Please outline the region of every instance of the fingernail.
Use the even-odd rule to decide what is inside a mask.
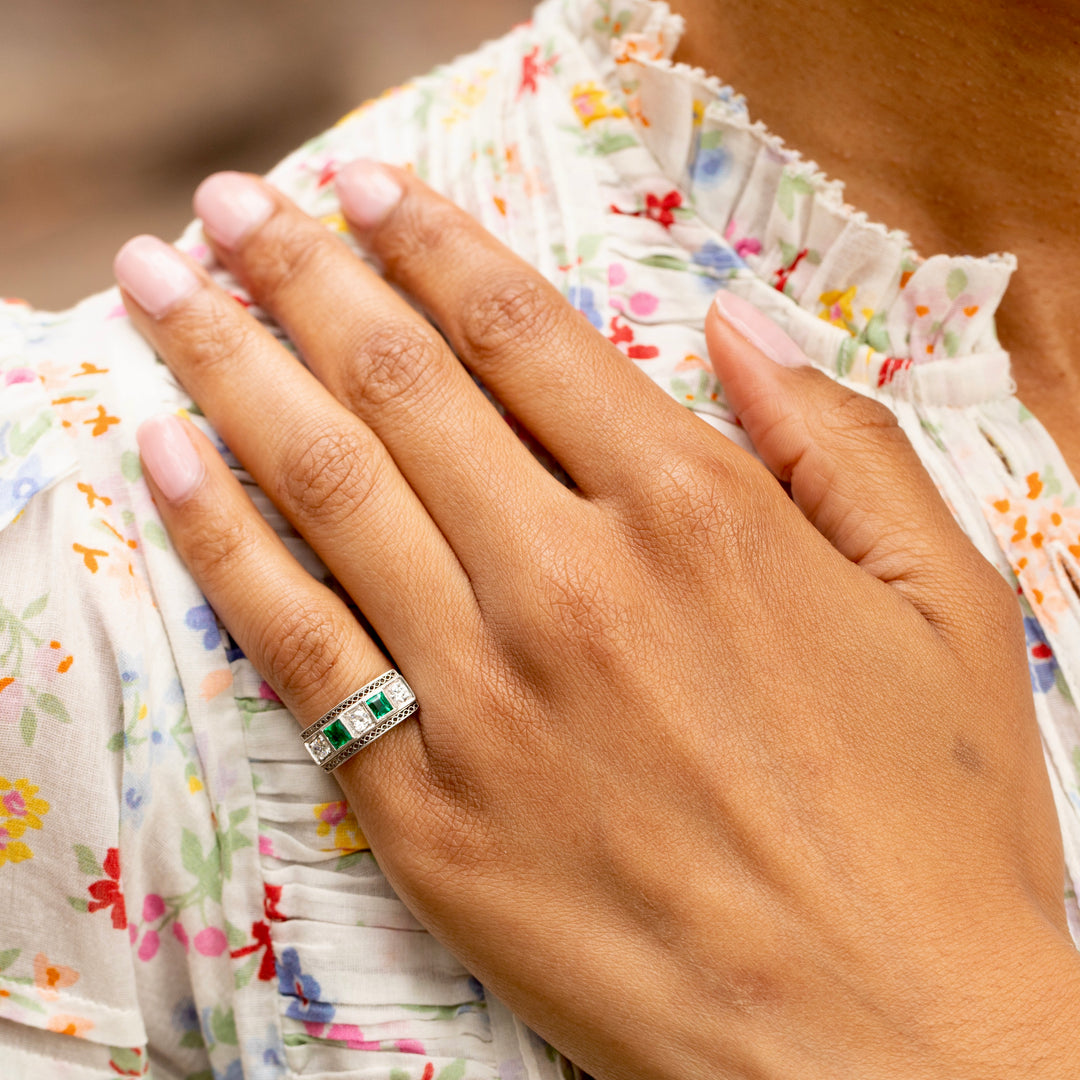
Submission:
[[[144,463],[157,486],[170,502],[181,502],[195,490],[203,478],[205,468],[199,455],[184,429],[183,424],[175,416],[164,414],[147,419],[137,428],[136,437]]]
[[[201,183],[195,193],[193,202],[196,215],[200,218],[207,233],[220,244],[229,249],[236,247],[242,239],[264,223],[273,211],[274,203],[257,180],[244,174],[233,172],[223,172],[212,175]]]
[[[720,289],[714,300],[714,306],[719,314],[746,340],[777,364],[787,367],[807,366],[810,362],[806,355],[786,333],[752,303],[725,289]]]
[[[368,229],[375,227],[384,219],[399,201],[403,192],[401,185],[379,164],[366,160],[356,160],[344,166],[336,175],[336,190],[344,213],[347,219],[361,228]]]
[[[142,235],[129,240],[119,251],[114,260],[114,273],[121,287],[134,298],[145,311],[157,320],[163,317],[182,300],[191,295],[199,286],[199,279],[180,253],[171,246],[152,236]]]

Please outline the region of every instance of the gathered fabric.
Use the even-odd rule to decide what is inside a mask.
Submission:
[[[134,431],[146,417],[185,409],[213,439],[297,559],[324,581],[327,571],[240,467],[170,372],[132,327],[114,288],[55,315],[10,300],[0,304],[0,914],[0,1072],[24,1080],[140,1076],[185,1080],[370,1077],[409,1080],[558,1080],[575,1072],[421,927],[389,887],[335,781],[309,762],[294,719],[222,628],[171,546],[142,477]],[[993,320],[1016,261],[1009,255],[920,257],[902,232],[877,225],[844,202],[843,188],[750,118],[743,99],[717,79],[671,62],[683,22],[657,0],[545,0],[529,24],[354,111],[276,166],[269,180],[332,230],[346,232],[331,182],[341,163],[362,156],[410,167],[542,272],[593,326],[680,403],[749,450],[708,361],[703,322],[715,291],[730,288],[768,313],[830,376],[890,406],[965,532],[1016,589],[1027,635],[1031,685],[1066,850],[1065,898],[1075,937],[1080,926],[1072,883],[1080,874],[1080,491],[1053,440],[1017,399]],[[205,239],[194,222],[177,245],[210,266]],[[214,278],[285,339],[228,274],[213,266]]]

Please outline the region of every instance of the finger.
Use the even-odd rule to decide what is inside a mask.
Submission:
[[[174,546],[209,602],[253,665],[275,690],[303,728],[392,665],[335,594],[313,578],[299,565],[256,509],[210,441],[190,423],[169,415],[146,421],[138,430],[138,441],[155,501]],[[394,793],[415,792],[429,773],[419,714],[400,723],[346,762],[335,774],[359,800],[355,808],[374,847],[381,822],[398,816]],[[425,689],[422,666],[408,676],[420,701]]]
[[[457,627],[463,641],[476,624],[475,601],[468,579],[447,543],[399,472],[378,438],[344,407],[263,328],[192,263],[170,246],[145,236],[129,242],[117,256],[116,269],[132,319],[194,397],[232,451],[356,601],[386,645],[404,665],[411,654],[442,655],[447,650],[442,620]]]
[[[779,480],[790,484],[791,496],[808,519],[839,552],[876,577],[900,590],[932,623],[947,624],[954,609],[945,599],[955,595],[957,559],[979,576],[979,563],[997,577],[978,555],[951,514],[906,435],[887,406],[844,387],[813,367],[799,348],[772,320],[740,296],[721,290],[707,318],[706,334],[713,365],[730,403],[762,459]]]
[[[545,500],[573,500],[526,450],[430,324],[329,231],[259,179],[233,172],[211,176],[197,191],[194,205],[220,258],[283,327],[321,382],[376,433],[468,570],[474,575],[490,563],[492,541],[503,541],[508,532],[534,532],[520,516],[541,511]]]
[[[344,215],[361,240],[384,264],[387,275],[424,305],[463,361],[554,456],[586,494],[618,494],[633,485],[641,471],[643,455],[657,456],[655,433],[659,427],[687,428],[696,421],[601,335],[538,272],[497,241],[472,218],[406,171],[361,161],[345,166],[336,179]]]

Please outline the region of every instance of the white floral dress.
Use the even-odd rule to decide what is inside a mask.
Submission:
[[[113,289],[58,315],[0,304],[0,1060],[5,1079],[54,1080],[152,1074],[170,1080],[353,1076],[408,1080],[554,1080],[570,1066],[524,1027],[420,927],[388,887],[334,781],[309,763],[294,720],[222,630],[170,545],[142,479],[134,432],[146,416],[195,406],[134,330]],[[1080,493],[1053,441],[1013,395],[1008,358],[995,337],[994,313],[1015,265],[1010,256],[919,258],[903,234],[874,225],[843,202],[842,189],[748,118],[743,101],[718,81],[668,62],[683,28],[663,3],[641,0],[546,0],[530,24],[357,110],[276,167],[271,180],[332,229],[344,229],[330,181],[339,163],[363,155],[411,166],[556,283],[587,320],[703,420],[744,442],[706,358],[703,319],[716,289],[732,288],[770,314],[831,375],[891,406],[973,542],[1016,586],[1027,629],[1033,691],[1072,881],[1080,875],[1080,597]],[[256,490],[261,509],[314,571],[320,565]],[[195,225],[180,245],[201,257],[207,251]]]

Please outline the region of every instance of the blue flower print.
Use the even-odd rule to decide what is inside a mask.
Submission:
[[[319,1000],[321,988],[315,977],[301,972],[300,960],[296,949],[291,947],[284,950],[278,961],[279,992],[283,995],[293,998],[286,1011],[286,1015],[297,1020],[315,1023],[328,1023],[332,1020],[335,1010],[333,1005]]]
[[[185,622],[188,628],[199,631],[204,631],[203,642],[204,648],[208,650],[215,649],[220,644],[221,638],[214,613],[208,604],[203,604],[191,609],[186,613]]]
[[[142,775],[131,778],[125,777],[121,799],[120,812],[121,819],[129,823],[136,829],[140,828],[150,799],[148,776]]]
[[[604,328],[604,319],[598,307],[594,293],[591,288],[582,286],[572,286],[568,289],[567,296],[570,303],[587,318],[590,323],[599,330]]]
[[[731,155],[723,146],[700,150],[695,159],[692,174],[692,178],[695,185],[705,188],[713,187],[720,183],[730,170],[732,161]]]
[[[691,257],[692,262],[697,265],[719,274],[734,270],[746,269],[746,263],[728,246],[711,239],[704,243]]]
[[[43,474],[40,456],[35,454],[26,458],[14,476],[0,478],[0,515],[20,511],[50,480]]]
[[[1024,616],[1024,626],[1027,643],[1029,668],[1033,692],[1038,693],[1047,693],[1055,684],[1058,665],[1053,653],[1041,630],[1039,623],[1034,617]]]

